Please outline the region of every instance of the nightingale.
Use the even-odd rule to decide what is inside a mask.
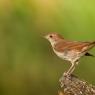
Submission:
[[[71,64],[71,65],[67,72],[63,73],[66,75],[71,75],[75,69],[75,68],[77,64],[78,66],[79,60],[82,56],[94,56],[88,52],[89,50],[95,46],[95,41],[89,42],[83,42],[75,41],[71,41],[64,39],[65,38],[61,35],[57,33],[50,33],[44,36],[44,38],[45,38],[49,41],[54,52],[58,57],[64,60],[66,60],[70,62]]]

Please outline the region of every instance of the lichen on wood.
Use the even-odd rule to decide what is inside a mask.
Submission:
[[[67,76],[63,75],[60,80],[60,88],[58,92],[59,95],[95,95],[95,86],[92,85],[87,83],[85,80],[81,80],[77,77],[73,75]]]

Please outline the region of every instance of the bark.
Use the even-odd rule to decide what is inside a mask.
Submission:
[[[73,75],[69,76],[67,76],[63,75],[60,80],[60,88],[58,92],[58,95],[95,95],[95,86],[92,85],[87,83],[85,80],[81,80],[77,77]]]

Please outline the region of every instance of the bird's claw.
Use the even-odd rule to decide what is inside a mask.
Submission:
[[[65,77],[69,76],[71,75],[67,72],[64,72],[63,75]]]
[[[64,87],[64,78],[69,77],[71,75],[66,72],[64,72],[62,76],[59,80],[61,88],[62,87]]]
[[[66,72],[64,72],[62,76],[59,80],[59,82],[62,82],[65,76],[66,77],[71,75]]]

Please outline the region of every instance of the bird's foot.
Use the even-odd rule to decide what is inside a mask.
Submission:
[[[66,77],[70,76],[70,73],[66,72],[65,73],[64,71],[63,76]]]
[[[62,76],[59,80],[59,82],[62,84],[59,86],[63,87],[65,85],[63,84],[64,78],[65,78],[70,76],[71,75],[66,72],[64,72]]]
[[[64,77],[69,77],[71,75],[69,73],[65,72],[64,72],[62,76],[59,80],[59,82],[62,82],[64,79]]]

